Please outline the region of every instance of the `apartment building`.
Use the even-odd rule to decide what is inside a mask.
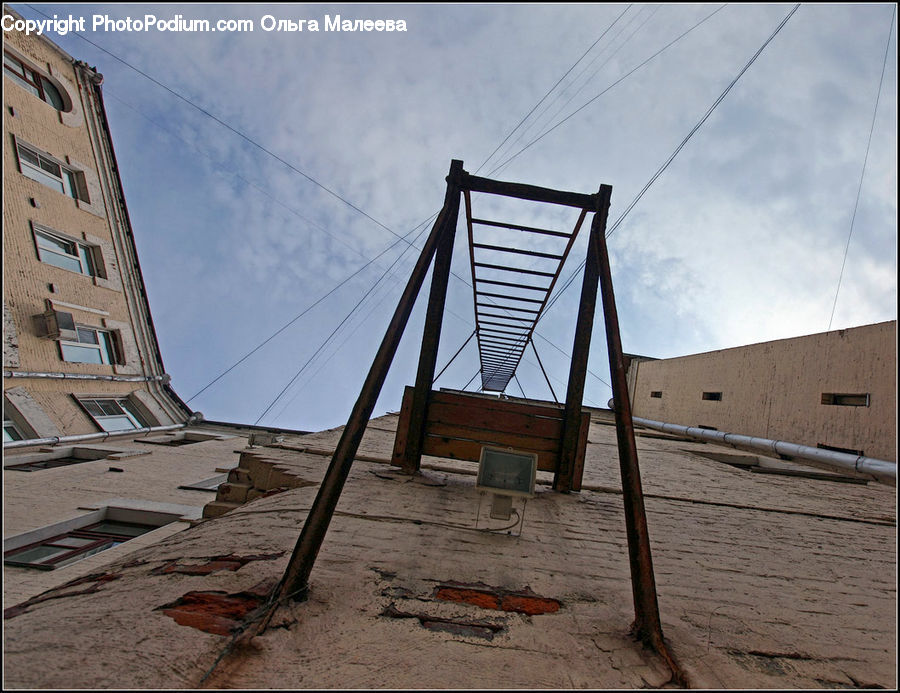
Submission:
[[[634,416],[685,426],[695,426],[896,462],[897,322],[887,322],[667,359],[631,358],[628,372],[629,392]]]
[[[3,222],[4,286],[3,296],[4,442],[183,424],[192,413],[170,389],[153,326],[105,114],[101,89],[102,75],[42,37],[11,32],[4,36],[3,51]]]
[[[245,446],[248,434],[231,427],[196,426],[200,419],[171,390],[155,334],[103,104],[101,73],[68,55],[47,38],[13,32],[3,34],[3,454],[4,598],[15,602],[80,575],[98,565],[191,525],[237,460],[234,449]]]

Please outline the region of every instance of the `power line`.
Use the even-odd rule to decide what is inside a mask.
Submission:
[[[603,62],[583,83],[580,87],[570,95],[563,105],[559,107],[547,121],[549,123],[582,91],[599,72],[633,37],[649,20],[662,5],[658,5],[648,16]],[[517,136],[515,141],[511,143],[507,150],[520,141],[540,120],[549,110],[552,104],[562,97],[563,93],[574,86],[579,79],[599,58],[603,54],[602,50],[573,79],[561,93],[545,106],[539,115]],[[610,39],[608,43],[612,43],[642,14],[644,7],[631,17],[626,25],[620,28],[617,34]],[[494,168],[490,173],[491,176],[498,175],[513,159],[509,159],[499,166]]]
[[[727,6],[723,4],[679,36],[614,82],[577,109],[533,140],[523,148],[494,168],[494,172],[504,166],[573,117],[582,110],[612,89],[686,36]]]
[[[396,237],[401,238],[398,234],[381,222],[373,217],[333,190],[273,152],[240,130],[230,125],[190,99],[184,96],[160,81],[131,64],[122,58],[89,39],[79,32],[72,32],[80,38],[104,53],[128,67],[208,117],[231,132],[309,181]],[[50,16],[31,5],[27,5],[31,9],[49,20]]]
[[[883,80],[887,63],[890,41],[893,31],[894,18],[896,13],[896,4],[893,8],[881,74],[873,112],[863,165],[850,224],[850,228],[844,253],[828,327],[830,332],[835,311],[849,248],[853,232],[855,219],[858,207],[875,124],[878,106],[883,85]]]
[[[326,339],[313,354],[295,374],[288,382],[275,398],[260,415],[253,425],[257,425],[266,413],[268,413],[278,400],[297,379],[316,356],[323,350],[325,346],[331,339],[350,318],[360,306],[401,259],[412,245],[411,243],[394,261],[390,266],[363,296]]]
[[[797,3],[790,11],[766,40],[721,93],[698,122],[676,148],[663,164],[652,176],[610,228],[606,231],[606,238],[610,237],[617,229],[626,217],[647,191],[683,149],[687,143],[706,121],[743,75],[753,64],[763,51],[781,30],[801,5]],[[583,260],[548,304],[541,317],[546,314],[585,266],[586,260]]]
[[[326,299],[381,257],[399,244],[399,239],[386,248],[351,274],[277,330],[264,340],[193,395],[186,402],[187,404],[251,356]],[[422,224],[420,224],[407,235],[412,235]],[[430,218],[422,223],[427,224]]]
[[[597,44],[633,5],[632,3],[613,21],[578,59],[559,79],[518,123],[513,129],[482,163],[475,171],[473,175],[476,175],[487,163],[506,143],[509,139],[523,124],[576,66],[584,59]]]

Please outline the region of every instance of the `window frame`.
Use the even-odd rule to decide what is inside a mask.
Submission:
[[[155,530],[158,526],[144,523],[128,522],[104,518],[99,521],[35,542],[4,552],[4,564],[43,570],[51,570],[71,564],[107,549],[113,548],[134,538]],[[58,550],[58,552],[36,560],[15,560],[17,556],[41,547]],[[123,528],[139,528],[144,530],[136,534],[126,533],[117,533],[108,529],[111,525],[117,525]],[[81,546],[72,546],[72,542],[81,542]]]
[[[36,96],[59,112],[67,112],[72,109],[67,106],[63,92],[47,77],[10,52],[3,50],[3,62],[4,74],[8,74],[11,79],[22,88]],[[15,66],[10,64],[15,62]]]
[[[194,483],[181,485],[177,488],[188,490],[193,490],[216,493],[220,485],[228,482],[228,473],[224,473]]]
[[[43,263],[78,274],[93,277],[100,277],[98,257],[98,246],[72,238],[38,225],[33,225],[33,231],[38,259]],[[52,260],[59,256],[78,263],[79,270]],[[51,245],[64,246],[70,246],[73,252],[47,246],[48,241]],[[44,245],[40,241],[44,239]]]
[[[118,363],[116,341],[116,336],[112,330],[79,324],[76,324],[77,341],[67,340],[58,340],[62,360],[71,363],[83,363],[97,365],[114,365]],[[100,360],[83,360],[70,357],[78,354],[82,349],[90,349],[97,352]],[[95,333],[96,341],[82,341],[83,333]]]
[[[140,413],[128,397],[76,397],[76,399],[86,413],[102,431],[112,432],[134,430],[151,427],[143,419]],[[104,412],[103,407],[99,402],[113,403],[121,409],[121,413],[96,414],[91,410],[92,406]],[[127,427],[109,428],[103,425],[104,421],[120,420],[124,417],[131,422],[132,426]]]
[[[871,394],[867,392],[865,393],[832,393],[822,393],[821,398],[821,404],[830,406],[869,407],[871,402]]]
[[[15,138],[16,153],[20,171],[25,176],[52,189],[76,200],[80,200],[88,204],[90,203],[83,191],[79,179],[81,173],[35,147]],[[28,161],[23,152],[32,158],[36,161]],[[58,175],[54,169],[59,169]]]
[[[28,438],[17,423],[11,418],[4,406],[3,415],[3,442],[14,442],[18,440],[25,440]],[[10,436],[10,431],[16,434],[19,437]]]

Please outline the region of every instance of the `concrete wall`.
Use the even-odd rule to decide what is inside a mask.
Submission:
[[[896,321],[669,359],[653,360],[633,360],[628,370],[634,416],[691,426],[708,426],[725,431],[814,446],[822,445],[861,451],[868,456],[896,462]],[[849,406],[822,404],[823,394],[868,394],[868,406]],[[703,392],[721,393],[721,400],[703,399]]]

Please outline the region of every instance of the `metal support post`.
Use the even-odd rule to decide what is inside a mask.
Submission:
[[[429,398],[434,377],[442,324],[460,202],[459,180],[463,171],[463,161],[452,160],[444,203],[447,213],[444,217],[435,257],[431,288],[426,315],[416,380],[413,395],[410,419],[402,468],[404,472],[411,474],[419,469]]]
[[[595,265],[594,273],[598,273],[602,300],[613,395],[613,401],[623,492],[623,498],[635,614],[632,630],[633,635],[658,652],[667,662],[677,682],[684,682],[684,675],[667,650],[662,633],[650,545],[626,375],[625,359],[622,348],[607,248],[604,233],[595,233],[592,227],[585,277],[591,264]]]
[[[424,246],[393,316],[348,420],[296,544],[278,590],[277,600],[282,600],[290,597],[299,600],[305,598],[308,588],[308,579],[328,528],[360,443],[433,257],[440,240],[450,226],[448,220],[454,213],[451,205],[445,203]],[[451,166],[451,174],[463,165],[455,160]]]
[[[596,205],[591,227],[590,236],[574,339],[567,389],[559,469],[554,476],[553,489],[568,493],[572,487],[572,476],[575,465],[582,415],[583,397],[596,304],[598,281],[598,267],[596,252],[595,236],[604,237],[611,190],[611,186],[603,185],[596,197]]]

